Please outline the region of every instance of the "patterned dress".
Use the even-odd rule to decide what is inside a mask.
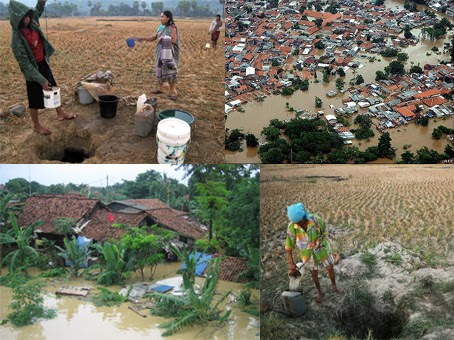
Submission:
[[[293,222],[288,225],[287,236],[285,246],[285,250],[291,250],[298,246],[301,259],[302,259],[303,263],[309,262],[311,269],[315,270],[335,264],[334,263],[334,259],[331,252],[331,247],[326,237],[327,235],[327,231],[323,220],[317,215],[311,214],[307,227],[307,232],[301,227]],[[316,243],[318,241],[319,245],[317,249],[315,249]]]
[[[157,44],[155,53],[156,69],[156,77],[159,84],[166,83],[175,83],[177,79],[179,58],[179,35],[177,29],[177,37],[176,44],[172,44],[171,48],[173,57],[173,67],[169,68],[164,65],[161,59],[163,45],[162,41]],[[173,25],[161,25],[158,29],[157,34],[158,40],[164,36],[172,37],[172,27],[176,27]]]

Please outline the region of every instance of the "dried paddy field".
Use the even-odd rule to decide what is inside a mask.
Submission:
[[[319,214],[333,229],[334,233],[341,233],[342,237],[336,237],[334,245],[339,252],[347,255],[359,250],[363,250],[385,241],[400,242],[402,246],[419,254],[431,265],[454,263],[454,189],[454,169],[449,166],[400,166],[392,165],[346,166],[285,166],[271,165],[261,167],[261,217],[262,233],[265,237],[280,231],[285,231],[287,225],[286,206],[292,203],[302,201],[310,212]]]
[[[59,163],[59,157],[65,148],[82,148],[91,156],[83,163],[156,163],[157,144],[155,139],[156,127],[148,137],[144,138],[134,135],[135,106],[128,106],[121,99],[115,119],[105,119],[100,116],[97,102],[84,106],[79,103],[75,94],[77,82],[83,77],[101,70],[110,70],[113,74],[113,93],[121,98],[146,94],[151,97],[151,90],[157,86],[154,74],[155,63],[154,59],[155,43],[142,43],[131,50],[126,47],[125,38],[151,35],[159,25],[157,17],[150,20],[113,18],[109,19],[91,18],[48,19],[48,38],[56,50],[50,61],[55,78],[61,88],[63,105],[78,115],[77,120],[58,122],[54,110],[40,111],[40,119],[52,132],[51,136],[45,137],[32,132],[28,109],[20,119],[8,113],[9,107],[18,103],[28,104],[24,79],[10,49],[11,30],[9,21],[0,21],[0,72],[3,76],[0,91],[0,163]],[[224,118],[223,114],[224,92],[223,78],[224,62],[223,49],[205,49],[205,45],[209,40],[208,31],[210,20],[182,20],[175,18],[180,34],[180,63],[177,101],[170,100],[166,94],[158,94],[158,111],[168,108],[182,109],[191,113],[197,118],[192,128],[192,140],[185,159],[185,163],[224,163]],[[223,46],[224,40],[222,34],[218,45]],[[41,25],[45,32],[45,20],[41,19]]]

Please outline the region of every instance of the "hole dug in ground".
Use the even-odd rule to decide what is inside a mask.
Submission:
[[[91,134],[86,131],[81,131],[79,132],[71,133],[60,136],[53,140],[47,140],[36,148],[37,157],[42,160],[53,161],[57,161],[67,163],[83,163],[85,160],[94,156],[96,149],[92,142]]]
[[[359,287],[352,287],[346,294],[340,306],[335,315],[335,319],[337,328],[350,338],[367,339],[365,338],[380,339],[391,339],[400,337],[408,320],[408,315],[402,307],[395,304],[392,293],[388,291],[384,295],[382,301],[377,301],[376,297],[365,286]]]

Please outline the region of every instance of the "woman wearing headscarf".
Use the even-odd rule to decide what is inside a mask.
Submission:
[[[47,40],[40,27],[39,19],[44,11],[46,0],[38,0],[35,8],[31,8],[17,1],[11,0],[9,6],[10,23],[12,27],[11,47],[14,55],[25,78],[29,105],[30,114],[33,122],[33,129],[38,133],[44,135],[52,134],[50,130],[40,124],[38,117],[38,109],[44,109],[44,95],[43,90],[49,90],[51,86],[57,86],[57,85],[47,60],[48,60],[55,50]],[[64,111],[61,106],[56,109],[58,120],[72,119],[76,117],[74,114]]]
[[[141,37],[137,38],[137,41],[153,41],[157,40],[155,55],[156,65],[156,77],[158,82],[159,88],[151,92],[155,94],[159,94],[164,92],[164,84],[168,82],[170,89],[170,99],[175,100],[177,99],[176,85],[178,72],[179,54],[179,36],[177,28],[173,20],[173,14],[169,11],[164,11],[161,15],[160,21],[161,23],[156,33],[150,37]]]
[[[326,268],[330,277],[332,291],[338,293],[344,292],[336,286],[335,276],[333,266],[335,262],[327,236],[327,231],[323,221],[318,215],[310,214],[301,202],[287,207],[287,211],[290,222],[287,231],[287,235],[285,247],[289,263],[289,274],[296,276],[298,272],[294,261],[292,252],[295,247],[297,247],[304,266],[309,261],[313,281],[317,290],[316,302],[320,303],[322,299],[322,294],[318,274],[319,269]]]

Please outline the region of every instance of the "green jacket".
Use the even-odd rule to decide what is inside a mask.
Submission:
[[[41,84],[45,84],[47,81],[45,77],[40,74],[37,63],[33,55],[30,47],[19,27],[24,16],[29,12],[33,12],[33,19],[30,24],[33,29],[39,32],[40,35],[43,40],[44,53],[47,60],[54,52],[54,49],[44,36],[39,24],[39,19],[44,11],[46,1],[38,0],[37,3],[36,8],[31,8],[17,1],[11,0],[9,6],[10,23],[12,27],[11,47],[14,55],[24,76],[27,81],[35,81]]]

